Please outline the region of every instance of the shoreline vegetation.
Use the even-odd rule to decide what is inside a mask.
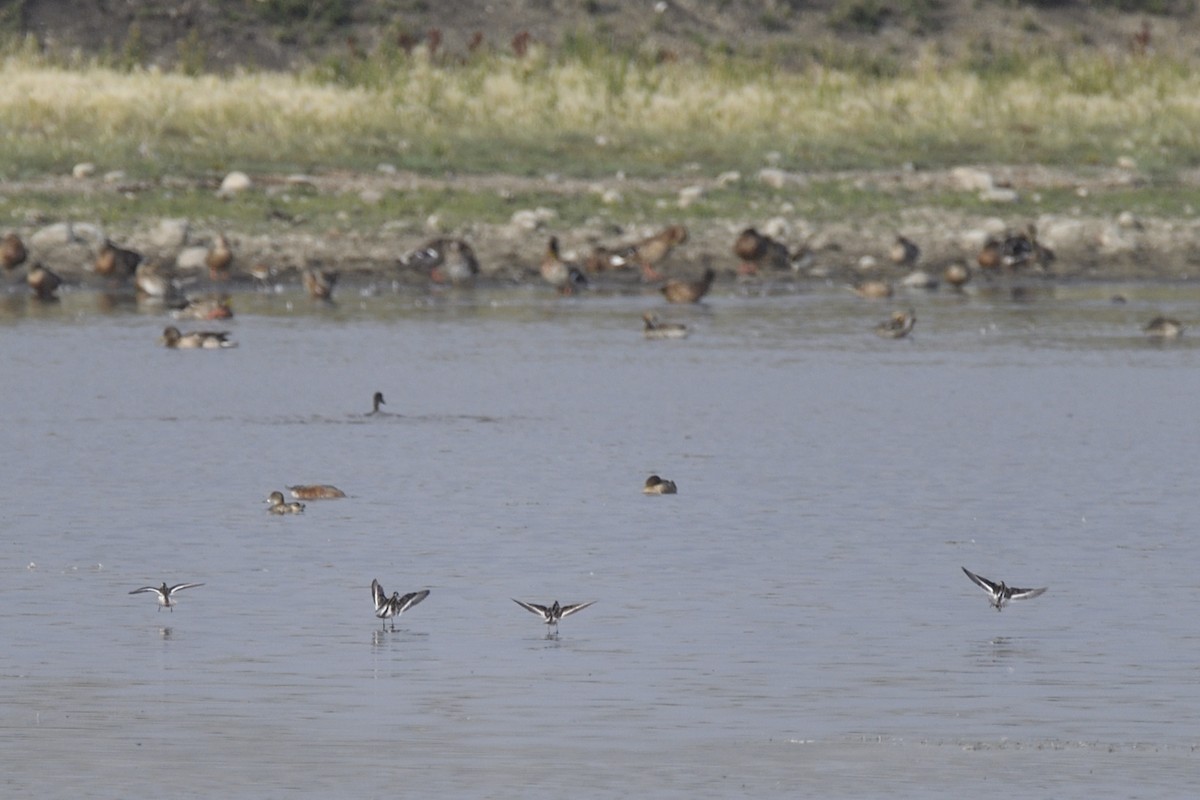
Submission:
[[[238,70],[222,75],[119,66],[92,61],[59,64],[26,45],[12,48],[0,64],[0,225],[27,233],[52,222],[83,221],[136,241],[164,218],[186,218],[201,237],[225,229],[248,243],[276,235],[302,239],[310,249],[274,253],[291,267],[311,258],[364,264],[396,247],[388,263],[429,235],[451,233],[480,238],[481,261],[534,265],[548,231],[577,233],[570,247],[681,221],[697,234],[683,259],[732,269],[731,240],[743,226],[773,224],[794,245],[806,240],[834,254],[839,269],[884,249],[899,230],[926,238],[926,252],[943,261],[967,259],[980,236],[1036,221],[1045,239],[1075,258],[1066,274],[1181,278],[1198,260],[1193,218],[1200,201],[1200,73],[1185,56],[1136,52],[990,53],[956,61],[928,53],[902,69],[831,58],[838,66],[784,70],[772,61],[720,55],[687,63],[605,50],[591,41],[553,52],[541,47],[443,60],[428,45],[324,62],[295,73]],[[234,170],[249,174],[254,188],[233,196],[215,191],[224,175]],[[312,243],[332,233],[341,248]],[[513,225],[523,210],[542,218]]]

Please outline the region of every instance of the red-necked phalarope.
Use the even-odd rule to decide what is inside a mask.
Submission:
[[[547,606],[521,601],[514,598],[513,601],[530,612],[541,617],[544,623],[550,626],[554,626],[556,630],[560,619],[580,611],[597,602],[591,601],[583,603],[561,606],[558,601],[554,601],[552,605]]]
[[[989,601],[999,612],[1008,601],[1037,597],[1047,591],[1047,587],[1032,589],[1025,589],[1007,586],[1004,582],[997,583],[977,575],[962,567],[965,574],[978,586],[989,594]]]
[[[398,592],[394,592],[389,599],[376,578],[371,585],[375,607],[375,615],[383,620],[392,619],[392,630],[395,631],[394,618],[400,616],[408,609],[424,600],[431,593],[428,589],[410,593],[400,596]]]
[[[146,586],[129,592],[130,595],[134,594],[150,592],[156,593],[159,610],[163,607],[173,610],[173,606],[177,603],[173,599],[173,595],[178,591],[205,585],[202,583],[185,583],[168,586],[165,582],[160,586]]]

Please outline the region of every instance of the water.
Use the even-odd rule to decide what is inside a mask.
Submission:
[[[1008,290],[866,302],[834,286],[764,291],[724,286],[701,308],[660,307],[652,295],[554,299],[538,288],[414,295],[344,291],[338,307],[317,309],[295,294],[236,296],[235,351],[174,353],[156,346],[165,320],[158,308],[109,307],[85,291],[45,309],[11,295],[0,313],[0,451],[5,454],[0,596],[0,784],[10,796],[122,798],[157,791],[185,797],[362,796],[421,792],[454,797],[672,796],[957,797],[974,790],[1068,797],[1183,796],[1200,791],[1200,647],[1194,476],[1200,472],[1200,430],[1195,422],[1200,337],[1154,347],[1137,330],[1158,312],[1186,318],[1200,298],[1192,286],[1037,286],[1014,302]],[[336,483],[350,499],[310,503],[300,518],[267,515],[266,494],[294,483]],[[390,592],[430,588],[431,596],[383,633],[368,600],[373,577]],[[960,570],[963,565],[988,577],[1050,591],[997,614]],[[543,603],[597,600],[552,637],[512,597]],[[638,317],[648,307],[693,328],[687,341],[644,342]],[[915,307],[919,320],[910,340],[882,341],[869,332],[893,305]],[[130,589],[163,582],[202,581],[169,613]],[[653,472],[678,482],[678,496],[643,497],[639,486]],[[387,416],[366,417],[374,390],[385,392]]]

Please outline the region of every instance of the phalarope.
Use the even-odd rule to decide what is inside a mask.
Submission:
[[[168,586],[165,582],[160,586],[146,586],[129,592],[130,595],[139,593],[154,592],[157,594],[157,600],[159,607],[159,611],[163,607],[173,610],[173,606],[177,603],[172,599],[175,593],[179,591],[205,585],[202,583],[185,583]]]
[[[595,603],[597,601],[561,606],[557,600],[551,605],[547,606],[521,601],[514,598],[513,601],[530,612],[541,617],[544,623],[557,629],[558,624],[560,619],[582,610]]]
[[[431,593],[428,589],[410,593],[400,596],[398,592],[393,592],[390,599],[386,594],[376,578],[372,583],[371,588],[376,609],[374,614],[383,620],[392,619],[392,630],[395,631],[394,618],[400,616],[408,609],[424,600]]]
[[[1032,589],[1025,589],[1007,586],[1004,582],[995,582],[977,575],[962,567],[965,574],[978,586],[989,594],[989,602],[997,611],[1001,611],[1004,605],[1013,600],[1027,599],[1036,597],[1047,591],[1047,587]]]

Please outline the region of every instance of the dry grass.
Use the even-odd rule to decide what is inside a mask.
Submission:
[[[200,174],[232,168],[276,170],[373,167],[381,161],[424,171],[556,172],[585,176],[623,170],[632,175],[663,176],[694,162],[707,171],[760,168],[770,160],[791,169],[889,166],[910,161],[934,167],[965,162],[1036,162],[1065,165],[1109,164],[1127,154],[1145,168],[1166,170],[1191,164],[1200,148],[1200,73],[1175,60],[1100,57],[1042,57],[997,71],[927,61],[893,77],[815,68],[798,74],[731,62],[656,64],[610,55],[555,59],[536,51],[523,58],[494,55],[464,64],[438,65],[421,56],[361,65],[352,80],[326,70],[304,75],[266,73],[198,76],[89,66],[68,69],[49,65],[30,54],[9,56],[0,67],[0,169],[10,175],[65,171],[82,159],[140,174]]]

